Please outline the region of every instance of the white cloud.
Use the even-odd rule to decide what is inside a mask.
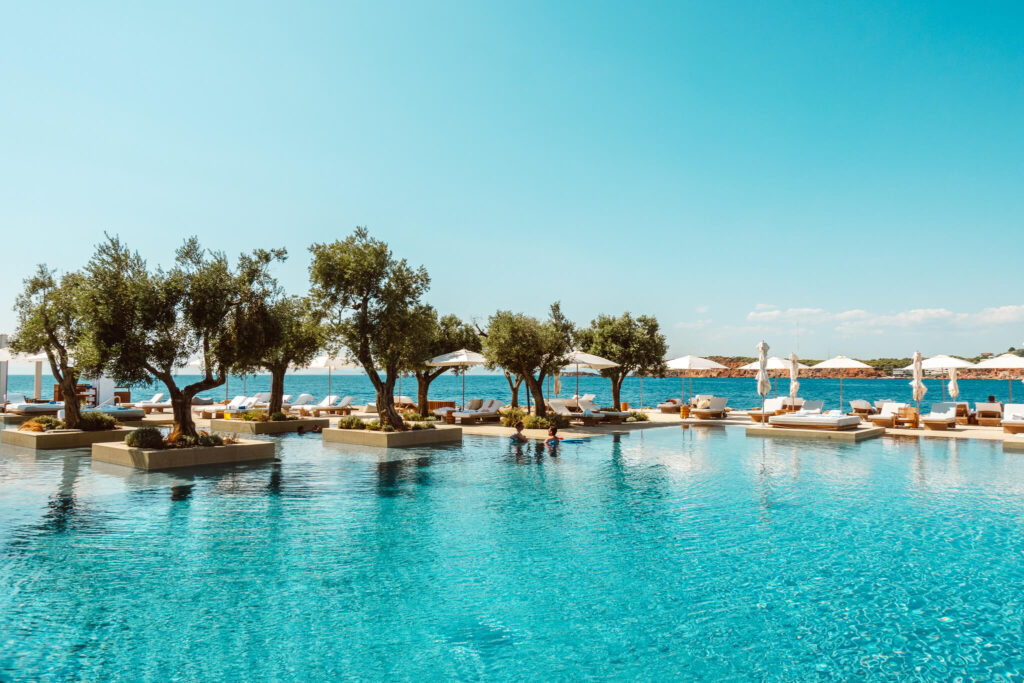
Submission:
[[[708,305],[700,305],[695,308],[695,312],[699,314],[704,314],[706,313],[710,310]]]
[[[761,311],[773,309],[777,309],[779,306],[772,304],[766,304],[760,303],[755,305],[755,311]]]
[[[761,322],[780,320],[789,320],[804,323],[810,323],[829,319],[833,316],[822,309],[818,308],[791,308],[784,310],[756,310],[748,313],[747,320]]]
[[[673,326],[677,329],[701,329],[709,326],[713,321],[709,319],[699,319],[701,320],[689,321],[682,321],[678,322]]]
[[[976,312],[957,312],[944,308],[919,308],[889,313],[876,313],[861,309],[854,309],[833,313],[817,308],[796,308],[763,310],[760,305],[746,315],[746,320],[759,323],[786,323],[806,324],[835,322],[837,331],[845,333],[878,333],[888,330],[926,329],[964,330],[996,327],[1002,325],[1024,323],[1024,305],[1009,305],[986,308]]]

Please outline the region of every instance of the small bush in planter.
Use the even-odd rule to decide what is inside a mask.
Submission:
[[[548,427],[554,426],[560,428],[567,428],[570,424],[569,418],[565,416],[556,414],[549,414],[546,419],[548,423]]]
[[[243,421],[254,422],[264,422],[269,421],[266,411],[260,410],[248,410],[239,414],[239,419]]]
[[[165,447],[164,440],[160,430],[154,427],[142,427],[128,433],[125,437],[125,444],[131,447],[146,449],[161,449]]]
[[[508,427],[513,427],[518,421],[523,420],[526,416],[525,411],[517,407],[515,408],[511,408],[498,412],[501,416],[501,425]]]
[[[548,429],[550,425],[548,419],[534,415],[525,415],[521,418],[524,424],[524,428],[529,429]]]
[[[433,421],[422,421],[418,422],[413,422],[409,425],[411,430],[426,430],[435,429],[436,427]]]
[[[417,412],[413,411],[409,411],[402,413],[403,421],[417,423],[428,422],[432,422],[436,420],[436,416],[424,416]]]
[[[395,428],[391,425],[384,425],[379,428],[383,432],[396,432]]]
[[[625,421],[630,422],[645,422],[650,420],[649,415],[643,412],[639,411],[631,411],[629,418]]]
[[[101,412],[90,411],[81,414],[80,419],[79,428],[84,431],[94,431],[111,430],[116,428],[116,419],[112,416]]]
[[[364,423],[364,428],[370,431],[381,431],[381,425],[379,421],[375,420],[368,422]]]
[[[220,446],[224,444],[223,439],[217,435],[210,435],[204,433],[199,436],[197,440],[197,445],[201,447],[209,447]]]
[[[283,412],[279,411],[270,414],[269,419],[270,421],[275,422],[288,421],[292,419],[292,418]]]
[[[349,415],[351,416],[347,416],[341,417],[338,422],[338,429],[362,430],[366,428],[365,424],[359,417]]]
[[[18,427],[18,431],[35,432],[44,432],[65,428],[65,423],[61,420],[53,416],[39,416],[28,420]]]

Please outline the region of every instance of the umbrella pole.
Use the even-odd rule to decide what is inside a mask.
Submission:
[[[465,411],[465,370],[462,377],[462,404],[461,409]]]
[[[841,413],[843,409],[843,378],[841,375],[840,380],[840,404],[839,409]]]
[[[643,410],[643,377],[641,373],[640,378],[640,410]]]
[[[329,371],[328,392],[327,396],[331,395],[332,383],[332,370],[329,366]]]
[[[576,371],[576,396],[577,406],[579,406],[579,401],[580,397],[579,390],[579,367],[578,362],[575,367]]]
[[[1012,403],[1012,382],[1013,380],[1008,378],[1009,400],[1008,402]]]

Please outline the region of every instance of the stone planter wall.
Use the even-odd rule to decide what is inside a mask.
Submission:
[[[296,420],[259,422],[239,420],[214,419],[210,421],[210,431],[245,434],[277,434],[297,431],[300,426],[308,431],[314,427],[328,428],[330,424],[328,418],[302,418]]]
[[[359,430],[351,430],[332,428],[323,430],[322,436],[323,442],[334,442],[388,448],[397,448],[446,443],[460,443],[462,439],[462,431],[461,427],[440,426],[431,430],[420,430],[400,432],[390,432]]]
[[[147,470],[160,470],[209,465],[271,460],[275,458],[275,444],[267,441],[240,440],[238,444],[210,447],[153,450],[134,448],[122,443],[100,443],[92,446],[92,460]]]
[[[7,444],[40,450],[69,449],[87,447],[97,443],[108,442],[123,442],[126,435],[132,428],[118,428],[113,430],[90,431],[72,430],[59,430],[48,432],[35,432],[11,430],[1,430],[0,435],[0,441]]]

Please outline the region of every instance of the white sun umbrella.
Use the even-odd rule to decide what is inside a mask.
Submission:
[[[683,371],[721,369],[727,369],[727,366],[721,364],[709,359],[690,355],[686,355],[667,361],[666,362],[666,368],[672,370],[679,370]],[[685,384],[686,376],[682,375],[683,386],[683,393],[682,397],[685,404],[686,391]],[[692,375],[691,377],[691,395],[692,393]]]
[[[920,403],[928,391],[923,381],[923,362],[922,357],[919,351],[915,351],[912,364],[908,367],[912,370],[913,378],[910,384],[912,388],[913,399],[918,403],[918,413],[920,413]]]
[[[791,362],[787,359],[775,356],[766,359],[765,365],[764,369],[770,371],[788,371],[791,367]],[[757,371],[761,369],[760,358],[759,360],[740,367],[739,370]],[[809,369],[809,366],[798,363],[798,369]],[[776,395],[777,393],[777,383],[776,385]]]
[[[757,390],[762,400],[762,416],[764,411],[764,405],[765,397],[771,392],[771,381],[767,373],[769,359],[767,355],[769,348],[768,344],[762,340],[757,346],[759,355],[757,363],[758,372],[756,376]]]
[[[574,367],[576,376],[576,395],[578,401],[579,393],[579,368],[588,368],[597,370],[606,369],[619,366],[616,362],[591,354],[574,349],[568,354],[566,366],[562,369],[564,371]]]
[[[921,366],[923,370],[927,370],[948,371],[952,369],[974,368],[974,364],[962,359],[943,354],[928,358],[921,361]],[[945,378],[942,378],[942,382],[943,400],[945,397]],[[904,369],[913,369],[913,363]]]
[[[1011,353],[1006,353],[999,356],[981,361],[976,365],[977,368],[986,369],[1024,370],[1024,358]],[[1012,404],[1012,379],[1008,377],[1009,400]]]
[[[957,368],[949,368],[949,376],[948,393],[955,403],[960,395],[957,379]]]
[[[342,358],[331,356],[327,356],[316,360],[311,364],[315,367],[322,367],[328,369],[328,389],[327,396],[330,396],[332,391],[332,371],[335,369],[362,369],[362,365],[356,361],[346,358]]]
[[[433,367],[458,367],[467,368],[471,366],[477,366],[486,364],[486,358],[481,354],[465,349],[460,350],[438,356],[430,360],[427,365]],[[465,407],[465,370],[462,376],[462,406]]]
[[[871,369],[871,366],[851,358],[840,355],[824,361],[813,366],[813,370],[846,369]],[[842,410],[843,402],[843,378],[840,374],[840,410]]]
[[[795,353],[791,353],[789,357],[790,365],[790,381],[789,394],[791,398],[796,398],[798,394],[800,385],[798,378],[799,369],[800,364]]]

